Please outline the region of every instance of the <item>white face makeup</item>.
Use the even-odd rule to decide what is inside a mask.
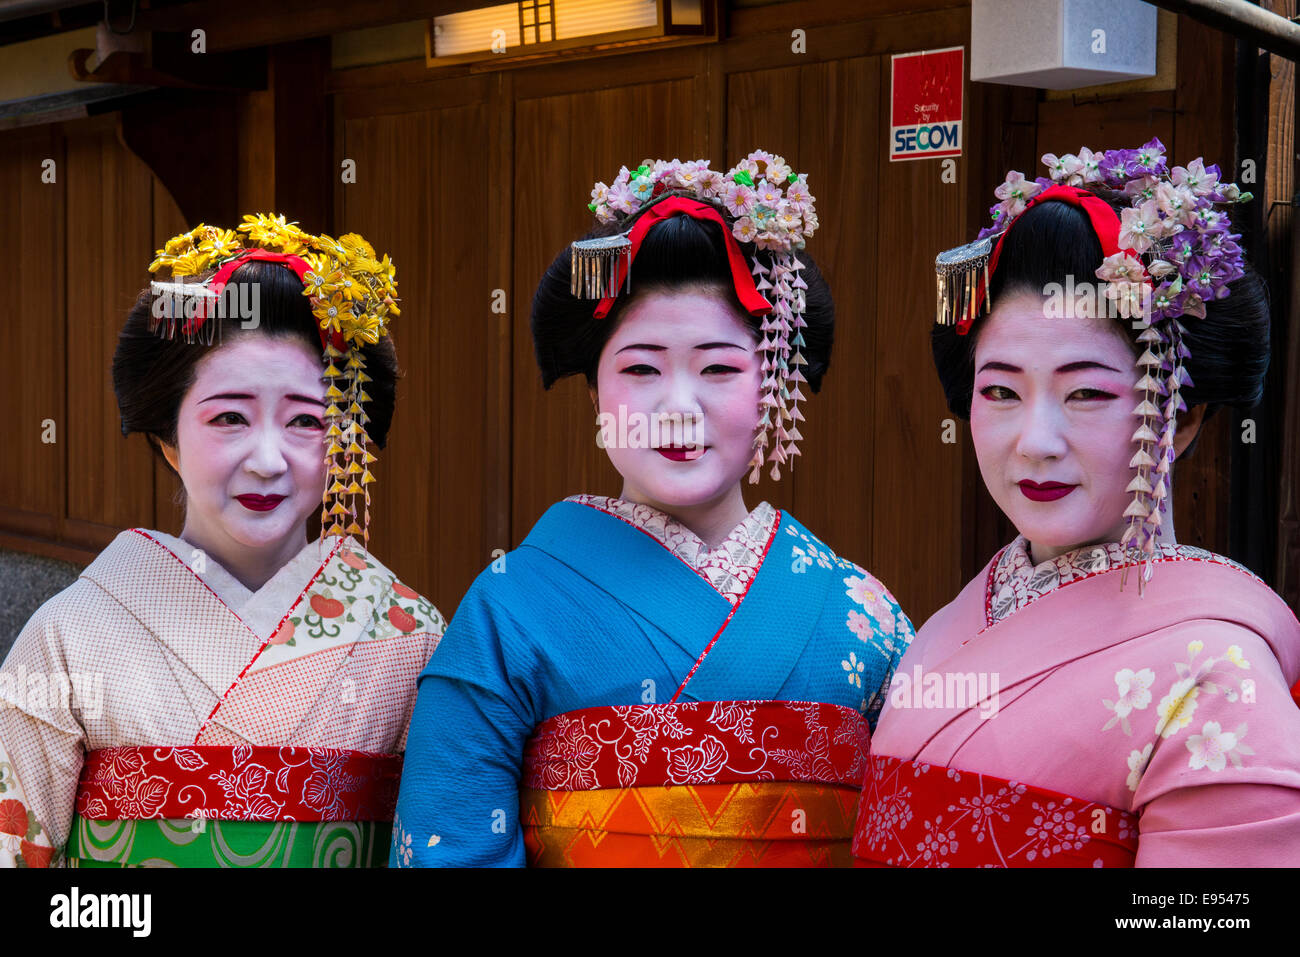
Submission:
[[[1138,400],[1133,392],[1135,354],[1117,320],[1106,318],[1045,318],[1043,297],[1029,291],[1002,299],[982,325],[976,347],[971,419],[972,436],[983,480],[996,503],[1032,545],[1034,560],[1040,562],[1085,544],[1118,541],[1124,530],[1123,513],[1133,495],[1125,490],[1133,475],[1129,462],[1135,448],[1130,438],[1140,423],[1131,413]]]
[[[620,314],[619,324],[603,350],[596,374],[599,412],[630,423],[664,423],[657,436],[647,427],[644,441],[636,441],[636,430],[628,430],[627,441],[606,442],[608,456],[625,481],[623,497],[669,511],[712,503],[735,493],[753,455],[762,375],[756,337],[725,289],[701,288],[650,292],[637,296]],[[666,424],[696,422],[693,434]]]
[[[176,449],[164,448],[184,483],[187,498],[185,540],[202,544],[232,568],[265,566],[267,556],[292,557],[306,542],[305,521],[320,506],[325,486],[324,425],[325,394],[320,353],[299,340],[248,334],[215,349],[195,366],[195,381],[180,405]]]

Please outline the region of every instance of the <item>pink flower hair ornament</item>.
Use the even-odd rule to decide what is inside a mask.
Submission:
[[[1141,422],[1131,438],[1137,448],[1129,464],[1135,474],[1127,489],[1134,496],[1124,513],[1127,525],[1120,542],[1143,568],[1138,590],[1152,577],[1161,517],[1168,507],[1177,413],[1188,409],[1180,390],[1193,384],[1184,364],[1189,356],[1182,317],[1205,318],[1207,301],[1227,297],[1229,284],[1244,275],[1244,254],[1225,211],[1218,208],[1249,201],[1253,195],[1219,179],[1222,171],[1198,158],[1185,166],[1167,167],[1164,144],[1154,138],[1140,148],[1093,152],[1085,147],[1076,154],[1042,156],[1050,175],[1030,181],[1016,170],[994,192],[1000,202],[990,209],[994,224],[980,231],[975,242],[940,253],[936,259],[938,325],[955,325],[959,334],[966,334],[977,317],[988,314],[990,286],[1003,239],[1026,209],[1045,201],[1065,201],[1085,210],[1102,246],[1105,259],[1095,272],[1114,316],[1132,320],[1143,350],[1135,365],[1139,375],[1134,388],[1142,398],[1132,412]],[[1100,193],[1104,190],[1120,191],[1130,204],[1118,214]]]
[[[601,300],[593,313],[596,318],[606,317],[620,291],[631,293],[631,266],[646,232],[657,222],[677,214],[717,222],[722,228],[736,294],[744,310],[761,319],[762,393],[749,481],[756,484],[764,463],[771,463],[771,479],[779,481],[782,463],[792,469],[801,436],[796,423],[805,419],[797,404],[805,398],[798,387],[807,381],[802,374],[807,284],[799,274],[803,266],[796,254],[820,225],[804,174],[795,174],[783,158],[761,150],[753,152],[724,175],[709,168],[709,160],[645,160],[635,171],[623,166],[613,184],[595,183],[588,207],[602,224],[626,226],[619,234],[572,242],[571,293],[578,298]],[[742,242],[756,248],[747,259],[741,248]]]

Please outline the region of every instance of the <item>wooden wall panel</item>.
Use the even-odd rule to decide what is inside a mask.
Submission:
[[[184,528],[183,490],[179,478],[160,455],[148,449],[154,463],[153,474],[154,510],[152,528],[179,536]],[[152,184],[152,249],[160,249],[171,238],[189,229],[177,204],[160,181],[155,178]],[[148,446],[145,437],[137,434],[126,438],[124,442]],[[142,284],[147,264],[142,264],[139,272]]]
[[[176,481],[165,469],[158,470],[142,436],[123,438],[111,381],[111,360],[121,325],[148,275],[145,269],[155,247],[184,228],[174,203],[141,161],[121,144],[114,116],[106,116],[3,134],[0,150],[0,220],[11,226],[0,239],[0,252],[28,279],[15,288],[16,308],[0,317],[0,325],[22,317],[22,329],[7,330],[16,341],[35,327],[42,333],[25,338],[19,388],[14,389],[15,422],[26,450],[23,466],[0,493],[0,532],[6,545],[68,560],[87,561],[123,528],[140,525],[179,532],[183,513],[169,501]],[[56,183],[42,184],[40,162],[46,158],[56,159]],[[40,441],[44,419],[54,420],[57,440],[53,445]]]
[[[0,309],[0,337],[9,344],[10,376],[16,376],[20,387],[7,389],[11,464],[5,482],[0,483],[0,526],[9,531],[46,537],[56,536],[62,513],[68,431],[64,397],[61,179],[66,174],[62,144],[53,128],[0,133],[0,256],[10,276],[22,279],[8,284],[6,308]],[[43,161],[53,159],[56,183],[42,183]],[[42,440],[46,420],[54,420],[56,442],[48,443]]]
[[[528,326],[531,300],[539,278],[558,252],[590,228],[593,218],[584,205],[595,181],[611,182],[621,165],[635,165],[645,158],[692,158],[711,155],[695,120],[695,84],[692,77],[633,86],[565,93],[519,100],[515,108],[515,169],[521,171],[516,182],[541,184],[537,188],[515,189],[514,284],[511,309],[514,327],[514,374],[512,538],[517,544],[549,505],[570,494],[582,492],[618,495],[622,481],[596,442],[596,416],[581,376],[561,381],[548,394],[542,390]],[[592,65],[590,89],[600,65]]]
[[[962,473],[957,446],[942,443],[942,421],[949,417],[941,390],[935,388],[929,336],[934,310],[934,256],[965,236],[964,182],[960,173],[956,184],[943,184],[940,163],[926,161],[880,162],[877,193],[878,208],[876,310],[874,473],[871,571],[889,587],[917,627],[961,588]],[[880,90],[890,90],[890,58],[880,58]],[[881,110],[876,143],[887,143],[888,112]]]
[[[357,162],[357,182],[344,187],[337,232],[358,231],[397,264],[402,311],[391,330],[404,376],[399,382],[397,408],[387,448],[378,453],[370,546],[401,578],[419,585],[448,616],[498,543],[485,539],[483,514],[505,506],[484,494],[490,483],[483,469],[492,435],[484,431],[485,386],[503,375],[493,360],[491,250],[500,237],[487,217],[487,191],[477,172],[489,168],[487,117],[483,103],[345,120],[343,154]]]
[[[809,242],[808,252],[825,274],[837,306],[835,339],[830,368],[819,394],[808,393],[799,456],[792,474],[784,468],[781,482],[773,482],[766,468],[758,487],[746,486],[751,505],[762,499],[790,510],[839,553],[870,567],[872,562],[873,454],[875,429],[893,426],[875,419],[873,346],[877,316],[874,292],[876,273],[876,181],[878,173],[879,58],[860,57],[801,66],[735,73],[727,75],[727,167],[758,147],[784,156],[798,172],[807,172],[810,189],[818,199],[819,229]]]
[[[877,189],[881,162],[880,117],[882,112],[879,57],[860,57],[800,68],[800,170],[808,173],[811,192],[818,200],[819,227],[808,246],[828,280],[836,305],[836,331],[830,366],[821,390],[807,404],[802,458],[793,475],[791,511],[839,553],[875,571],[877,559],[871,528],[882,503],[876,501],[873,466],[879,430],[894,428],[894,420],[878,415],[876,351],[886,343],[877,334],[880,318],[876,296],[879,274]]]
[[[1170,138],[1163,140],[1171,151],[1170,161],[1183,165],[1198,156],[1220,164],[1230,182],[1239,178],[1229,173],[1235,165],[1235,95],[1230,79],[1235,76],[1233,39],[1210,26],[1182,18],[1178,29],[1178,62],[1187,66],[1178,71],[1175,112]],[[1177,463],[1173,475],[1175,533],[1178,541],[1225,554],[1229,553],[1230,481],[1231,443],[1240,439],[1233,427],[1232,410],[1222,410],[1201,429],[1194,452]]]
[[[1295,384],[1300,381],[1300,314],[1295,293],[1300,277],[1293,275],[1296,252],[1300,247],[1295,241],[1297,210],[1272,204],[1289,203],[1295,192],[1300,158],[1296,151],[1296,63],[1272,53],[1268,132],[1267,180],[1261,198],[1269,205],[1266,222],[1273,284],[1273,325],[1276,357],[1269,376],[1278,382],[1279,412],[1276,418],[1281,430],[1278,483],[1278,528],[1274,585],[1293,608],[1300,608],[1300,393]],[[1273,0],[1263,6],[1289,18],[1297,13],[1297,0]]]
[[[147,168],[118,143],[111,121],[72,129],[67,137],[67,221],[76,225],[67,236],[67,309],[68,473],[67,518],[79,524],[88,543],[103,547],[123,528],[148,523],[153,517],[153,466],[149,451],[141,442],[124,443],[111,378],[111,359],[122,324],[147,276],[145,269],[154,250],[152,211],[152,178]]]

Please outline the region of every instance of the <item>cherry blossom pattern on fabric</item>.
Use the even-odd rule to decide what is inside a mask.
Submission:
[[[726,701],[595,707],[557,715],[543,722],[525,747],[523,787],[545,790],[567,790],[787,780],[860,787],[869,743],[868,725],[856,710],[824,703],[761,701]]]
[[[1063,587],[1109,571],[1144,563],[1146,559],[1134,560],[1118,542],[1082,547],[1035,566],[1029,555],[1029,544],[1025,536],[1018,536],[997,557],[990,572],[986,594],[986,624],[991,626],[1031,603]],[[1194,546],[1158,543],[1151,561],[1201,561],[1232,567],[1260,581],[1249,569],[1223,556]]]
[[[414,852],[412,835],[403,825],[400,814],[395,817],[392,833],[392,842],[395,853],[397,867],[410,867]]]
[[[247,821],[390,821],[394,812],[402,756],[323,748],[243,747],[115,747],[91,751],[85,762],[75,801],[78,815],[93,820],[204,818]]]
[[[838,556],[818,538],[789,524],[785,533],[798,540],[791,543],[790,562],[792,568],[832,570],[841,576],[848,596],[864,610],[850,609],[845,620],[845,625],[855,641],[849,643],[839,666],[845,679],[864,694],[859,711],[876,714],[883,705],[882,689],[868,686],[866,679],[872,658],[883,658],[887,669],[909,644],[914,636],[911,624],[896,601],[882,583],[858,564]]]
[[[915,637],[911,624],[894,598],[878,579],[859,567],[854,566],[856,573],[843,579],[847,595],[864,610],[850,609],[845,623],[852,635],[866,647],[855,646],[841,665],[851,682],[861,688],[866,656],[883,658],[887,669],[892,675],[891,663],[899,658]],[[880,698],[884,689],[864,688],[863,710],[873,711],[884,705]]]
[[[1187,644],[1188,661],[1173,662],[1174,677],[1166,692],[1156,700],[1157,674],[1151,667],[1125,668],[1115,673],[1116,698],[1103,698],[1101,703],[1110,716],[1101,729],[1105,732],[1118,725],[1125,735],[1133,736],[1133,726],[1140,721],[1148,726],[1143,735],[1151,738],[1142,749],[1134,748],[1127,757],[1127,788],[1135,793],[1159,740],[1176,738],[1185,729],[1189,731],[1184,744],[1188,752],[1188,771],[1222,772],[1230,761],[1238,769],[1254,751],[1245,741],[1249,725],[1243,720],[1227,728],[1218,720],[1203,721],[1197,730],[1196,710],[1207,699],[1220,694],[1229,704],[1238,704],[1249,698],[1247,691],[1251,666],[1239,645],[1230,645],[1222,655],[1201,657],[1206,646],[1197,639]]]
[[[853,847],[855,856],[874,863],[900,867],[1098,867],[1133,866],[1138,842],[1137,818],[1129,812],[1013,781],[881,755],[869,756]]]

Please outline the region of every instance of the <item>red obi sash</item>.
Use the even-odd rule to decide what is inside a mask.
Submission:
[[[190,747],[113,747],[89,752],[77,788],[76,811],[81,817],[94,820],[205,818],[238,821],[391,821],[394,814],[403,756],[337,749],[266,746],[194,746]]]
[[[849,845],[869,742],[868,724],[856,710],[831,704],[765,701],[727,701],[596,707],[557,715],[542,723],[525,747],[520,819],[531,866],[846,866],[852,863]]]
[[[1006,779],[874,754],[869,759],[852,849],[860,866],[929,867],[1133,867],[1138,845],[1138,819],[1133,813]]]

